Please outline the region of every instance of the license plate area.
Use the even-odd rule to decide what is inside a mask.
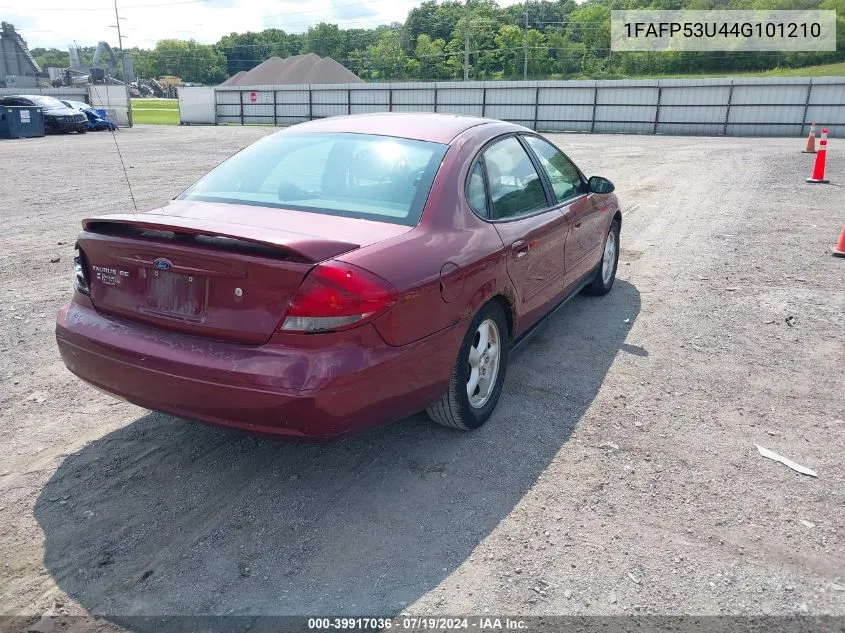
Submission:
[[[154,270],[148,272],[148,283],[145,307],[146,311],[169,316],[193,320],[199,320],[203,317],[206,307],[208,278],[205,276],[189,275],[165,271]]]

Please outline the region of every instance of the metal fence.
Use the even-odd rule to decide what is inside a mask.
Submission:
[[[289,125],[318,118],[356,113],[420,111],[472,115],[511,121],[539,131],[695,135],[762,136],[795,136],[807,134],[810,121],[829,128],[831,136],[845,136],[845,77],[818,78],[779,78],[589,81],[396,83],[366,84],[249,86],[189,89],[190,108],[181,114],[182,123]],[[186,97],[180,92],[180,102],[189,103]]]

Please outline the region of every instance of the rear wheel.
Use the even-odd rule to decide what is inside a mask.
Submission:
[[[592,282],[585,287],[583,292],[588,295],[599,296],[607,294],[612,288],[615,278],[617,269],[619,252],[620,224],[618,219],[613,221],[607,234],[604,243],[602,259],[597,266]]]
[[[497,403],[503,386],[508,360],[508,338],[505,314],[501,306],[494,301],[485,305],[475,316],[462,343],[450,381],[448,390],[439,401],[427,408],[427,413],[433,421],[444,426],[465,430],[472,430],[480,427],[489,418]]]

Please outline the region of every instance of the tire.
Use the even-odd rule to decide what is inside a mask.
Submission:
[[[79,129],[77,130],[79,134],[84,134],[88,132],[87,128],[83,128],[85,129]]]
[[[493,412],[500,396],[507,370],[509,342],[506,317],[502,306],[495,301],[488,303],[475,315],[462,342],[449,384],[448,390],[439,401],[429,406],[425,411],[434,422],[447,427],[463,430],[474,430],[483,425]],[[478,350],[482,343],[481,338],[482,332],[486,332],[487,344],[485,348],[487,354],[472,353],[476,361],[471,361],[471,350]],[[472,399],[469,393],[469,381],[472,377],[476,384]],[[488,378],[493,366],[495,374],[491,380],[485,380],[482,375],[487,374]],[[491,349],[496,349],[496,356],[491,356]]]
[[[607,294],[612,288],[616,275],[619,255],[620,233],[620,222],[616,218],[612,223],[604,242],[602,259],[597,266],[592,280],[583,290],[584,294],[595,296],[602,296]],[[610,268],[605,268],[607,263]]]

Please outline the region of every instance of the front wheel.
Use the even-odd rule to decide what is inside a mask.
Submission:
[[[585,287],[583,292],[588,295],[599,296],[607,294],[612,288],[616,275],[619,253],[620,223],[618,219],[613,221],[607,234],[604,243],[602,259],[597,266],[592,282]]]
[[[484,424],[493,412],[500,396],[506,373],[508,358],[508,334],[505,313],[500,304],[492,301],[481,308],[472,321],[459,351],[447,392],[438,401],[427,408],[427,414],[435,422],[444,426],[464,430],[474,430]]]

